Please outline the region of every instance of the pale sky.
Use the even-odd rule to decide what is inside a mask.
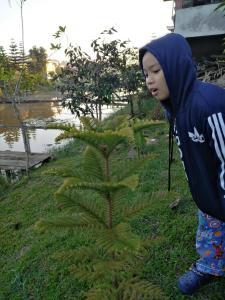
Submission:
[[[90,54],[90,47],[91,41],[99,36],[100,32],[113,26],[118,32],[116,37],[125,40],[129,39],[132,46],[140,47],[151,40],[153,36],[160,36],[168,32],[166,26],[172,25],[172,1],[154,0],[50,0],[26,0],[23,7],[25,40],[25,51],[27,51],[35,45],[44,47],[52,58],[63,60],[63,51],[53,54],[50,48],[50,43],[55,41],[52,36],[58,29],[58,25],[66,26],[66,34],[62,41],[63,48],[67,47],[70,43],[81,46],[82,49]],[[21,40],[21,28],[19,0],[0,0],[0,46],[4,46],[7,51],[12,37],[18,45]]]

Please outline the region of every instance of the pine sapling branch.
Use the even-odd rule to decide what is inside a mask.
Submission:
[[[109,164],[109,157],[105,157],[105,179],[106,181],[110,181],[110,177]]]
[[[109,229],[112,229],[113,224],[112,220],[113,212],[113,198],[112,200],[111,196],[109,192],[107,194],[108,210],[108,219],[109,217],[108,221],[109,225]]]

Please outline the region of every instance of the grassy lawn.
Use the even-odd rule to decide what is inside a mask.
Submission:
[[[35,223],[41,218],[52,216],[61,213],[53,195],[63,180],[56,176],[45,175],[44,172],[50,168],[60,166],[68,166],[74,169],[79,165],[83,147],[79,142],[75,141],[64,150],[57,153],[55,160],[32,172],[29,180],[24,179],[0,194],[0,267],[1,271],[0,280],[0,300],[7,299],[84,299],[83,293],[87,288],[86,284],[77,280],[75,275],[70,272],[69,268],[72,262],[68,260],[57,259],[56,252],[77,248],[89,242],[88,234],[84,232],[66,231],[62,232],[54,231],[41,233],[35,229]],[[139,233],[145,241],[149,241],[149,248],[147,261],[142,270],[143,277],[160,286],[170,300],[190,299],[207,300],[225,300],[224,288],[225,280],[222,279],[201,290],[196,296],[190,297],[182,296],[176,288],[176,278],[184,272],[197,258],[195,251],[195,234],[197,223],[197,210],[191,198],[176,146],[175,150],[175,158],[172,168],[172,186],[171,191],[167,193],[167,180],[168,128],[166,124],[152,128],[149,138],[156,139],[154,143],[146,146],[147,150],[156,155],[141,173],[139,186],[132,198],[149,198],[150,208],[139,217],[130,221],[135,232]],[[127,155],[122,149],[115,155],[118,161],[123,161]],[[180,199],[179,205],[174,210],[168,207],[175,199]]]

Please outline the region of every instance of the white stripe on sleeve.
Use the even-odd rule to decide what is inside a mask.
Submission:
[[[221,113],[217,114],[213,114],[212,116],[208,117],[208,122],[211,128],[212,132],[212,137],[214,141],[214,145],[216,153],[221,162],[221,163],[220,184],[223,190],[225,190],[224,177],[225,171],[224,167],[225,151],[225,146],[223,136],[221,132],[220,125],[221,127],[224,134],[225,131],[225,129],[224,122],[223,122]],[[219,116],[219,120],[218,122],[218,118]]]

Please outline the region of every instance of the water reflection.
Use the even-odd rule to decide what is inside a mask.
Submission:
[[[14,143],[19,141],[20,137],[20,132],[19,128],[5,129],[0,128],[0,142],[2,137],[4,142],[5,141],[8,145],[11,150],[12,148]],[[0,144],[2,145],[2,141]]]
[[[27,103],[19,104],[18,106],[20,113],[20,115],[23,121],[28,120],[48,119],[60,114],[62,109],[57,102],[44,102],[40,103]],[[20,128],[12,128],[8,129],[4,128],[0,128],[0,150],[5,150],[24,151],[23,141],[22,141]],[[10,126],[18,126],[19,124],[17,119],[12,105],[10,104],[0,104],[0,124]],[[38,137],[43,140],[44,134],[34,129],[30,129],[28,132],[28,135],[31,142],[31,150],[37,152],[44,150],[42,146],[33,146]],[[48,133],[50,139],[50,143],[54,143],[54,138],[51,139],[52,134]]]
[[[57,102],[43,102],[41,103],[30,103],[32,104],[27,103],[19,104],[18,106],[22,120],[33,119],[40,119],[38,118],[44,119],[49,118],[61,113],[62,109]],[[18,125],[18,122],[15,116],[15,114],[13,108],[11,104],[0,104],[0,124],[9,125]]]
[[[79,124],[79,120],[74,117],[69,110],[64,108],[60,106],[58,102],[42,102],[38,103],[27,103],[19,104],[18,106],[22,119],[28,123],[37,124],[43,120],[53,120]],[[56,146],[55,137],[61,132],[57,130],[29,129],[28,132],[30,143],[32,153],[33,152],[44,152],[49,150],[52,146]],[[0,128],[0,151],[8,150],[19,151],[24,151],[23,141],[20,128]],[[14,112],[13,108],[11,104],[0,104],[0,124],[10,126],[17,126],[19,125]],[[103,117],[108,115],[117,108],[111,106],[107,106],[103,108]],[[66,143],[64,141],[58,144],[58,145]]]

